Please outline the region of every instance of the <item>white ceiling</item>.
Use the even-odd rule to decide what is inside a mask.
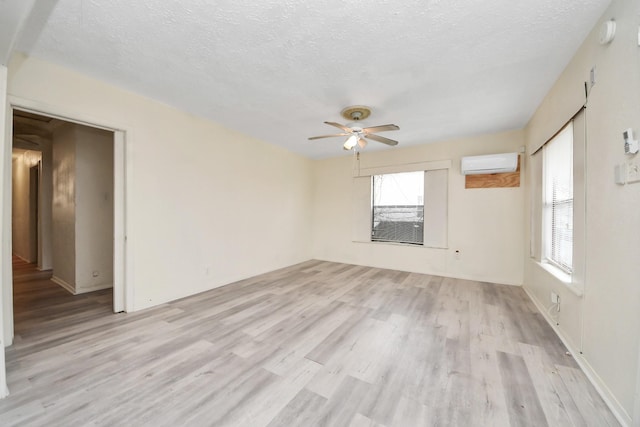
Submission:
[[[342,139],[306,140],[310,136],[334,133],[334,129],[322,123],[327,120],[344,123],[338,112],[350,104],[366,104],[373,109],[368,125],[396,123],[402,130],[381,134],[400,141],[400,147],[458,137],[522,128],[611,0],[426,0],[262,0],[258,1],[62,0],[51,10],[36,7],[16,45],[18,50],[71,68],[312,158],[342,155]],[[373,140],[365,150],[389,148]]]

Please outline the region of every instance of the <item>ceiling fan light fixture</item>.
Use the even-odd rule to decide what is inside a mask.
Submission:
[[[345,142],[343,146],[346,150],[350,150],[354,148],[358,143],[358,137],[355,135],[351,135]]]

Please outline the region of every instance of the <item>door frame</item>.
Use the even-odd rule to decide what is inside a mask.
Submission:
[[[30,261],[40,267],[41,263],[41,241],[40,237],[41,227],[40,202],[40,186],[42,161],[40,159],[37,164],[29,167],[29,221]]]
[[[8,95],[6,116],[7,124],[5,151],[2,155],[5,159],[11,159],[13,129],[12,122],[14,109],[43,115],[70,122],[110,131],[114,133],[114,251],[113,264],[114,272],[113,295],[113,313],[133,311],[133,290],[130,284],[131,270],[130,251],[126,251],[127,239],[127,188],[130,184],[129,180],[130,174],[127,170],[129,166],[126,160],[131,133],[129,126],[90,116],[81,111],[60,106],[55,106],[14,96]],[[11,268],[5,268],[11,265],[11,254],[10,245],[3,245],[1,263],[4,267],[3,280],[3,315],[5,335],[3,344],[8,347],[13,341],[13,280]],[[11,162],[4,162],[10,166],[5,169],[3,178],[4,186],[3,191],[5,196],[11,201],[11,179],[12,175]],[[5,236],[11,236],[11,216],[7,215],[2,225]]]

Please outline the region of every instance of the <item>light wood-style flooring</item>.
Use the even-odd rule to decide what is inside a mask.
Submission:
[[[10,397],[0,401],[0,426],[286,426],[614,426],[619,424],[521,288],[320,261],[310,261],[143,311],[129,314],[112,314],[110,290],[72,296],[45,278],[15,281],[15,344],[6,352]]]

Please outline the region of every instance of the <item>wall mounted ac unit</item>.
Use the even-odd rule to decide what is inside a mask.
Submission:
[[[482,174],[505,173],[517,171],[518,161],[518,153],[503,153],[501,154],[497,154],[463,157],[461,160],[461,172],[463,175]]]

